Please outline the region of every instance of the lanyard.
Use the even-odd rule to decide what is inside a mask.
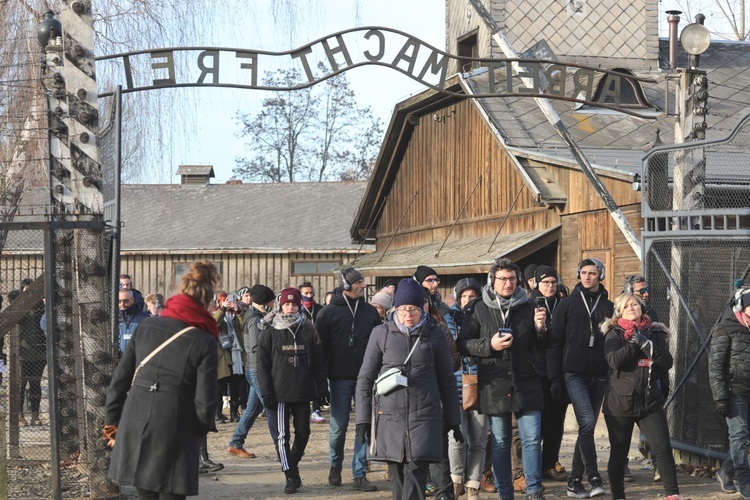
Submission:
[[[349,310],[352,315],[352,320],[349,339],[348,344],[351,349],[355,346],[354,341],[354,335],[356,314],[359,304],[359,300],[355,301],[354,310],[349,303],[348,298],[344,295],[344,300]]]
[[[285,328],[293,335],[294,350],[294,354],[293,358],[292,365],[295,368],[299,367],[298,344],[297,346],[296,336],[299,329],[303,322],[299,322],[293,332],[290,327]]]
[[[507,321],[508,321],[512,305],[512,295],[508,303],[508,308],[506,312],[504,314],[502,306],[497,295],[496,294],[495,299],[495,300],[500,310],[500,313],[504,328],[507,327]]]
[[[555,310],[559,302],[559,301],[555,295],[555,300],[552,307],[550,307],[547,297],[544,297],[546,308],[549,313],[550,318],[550,322],[551,321]]]
[[[591,334],[589,343],[589,347],[593,347],[595,338],[595,334],[593,325],[592,316],[593,313],[596,309],[598,305],[601,298],[602,294],[599,294],[592,308],[590,310],[582,290],[580,293],[585,307],[589,316],[589,322]]]

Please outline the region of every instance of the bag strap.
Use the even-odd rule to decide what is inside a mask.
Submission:
[[[134,373],[133,377],[131,381],[131,387],[136,379],[138,373],[141,368],[148,363],[151,359],[168,345],[175,340],[180,336],[188,331],[197,327],[189,326],[176,333],[165,341],[150,353],[147,357],[143,359],[137,367]]]
[[[419,343],[421,339],[421,337],[418,337],[417,340],[411,349],[408,355],[403,364],[404,365],[406,365],[409,361],[411,357]]]

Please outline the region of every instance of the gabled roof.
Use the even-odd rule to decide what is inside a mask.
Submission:
[[[122,185],[122,251],[127,252],[193,252],[197,251],[290,252],[333,252],[356,253],[361,246],[352,243],[347,231],[365,188],[365,182],[223,184],[204,187],[187,187],[173,184],[165,185]],[[363,252],[369,252],[372,248],[364,247]]]

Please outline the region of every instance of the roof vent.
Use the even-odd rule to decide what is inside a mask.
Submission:
[[[210,184],[210,178],[216,177],[215,176],[212,165],[180,165],[177,170],[176,175],[181,175],[181,185],[188,185],[205,187]]]

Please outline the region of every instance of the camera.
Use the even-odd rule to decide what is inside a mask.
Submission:
[[[547,307],[546,306],[546,300],[544,296],[540,296],[536,297],[536,306],[538,309]]]

